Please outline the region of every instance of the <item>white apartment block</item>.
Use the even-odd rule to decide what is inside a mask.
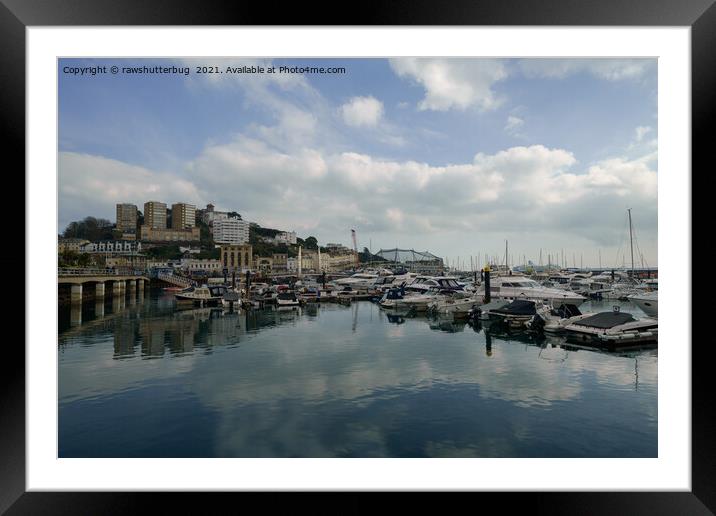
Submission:
[[[210,226],[212,226],[215,221],[220,220],[224,220],[228,219],[228,212],[209,211],[205,211],[202,218],[204,223]]]
[[[229,218],[225,219],[214,219],[213,224],[213,238],[215,243],[220,244],[229,244],[234,245],[247,244],[249,241],[249,222],[234,218]]]
[[[289,245],[296,244],[297,242],[297,237],[295,232],[280,232],[276,234],[274,240],[276,244],[281,243]]]

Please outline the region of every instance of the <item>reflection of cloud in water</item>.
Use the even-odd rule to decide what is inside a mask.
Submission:
[[[421,405],[401,405],[402,399],[439,389],[451,396],[459,392],[468,411],[480,400],[502,400],[517,408],[547,408],[556,403],[581,399],[586,381],[609,389],[634,390],[636,359],[583,350],[574,351],[491,337],[491,356],[486,355],[485,334],[470,330],[453,333],[432,330],[426,318],[407,318],[404,324],[389,324],[374,304],[362,304],[356,315],[356,332],[351,331],[355,313],[338,307],[320,308],[309,319],[296,313],[271,312],[217,316],[210,311],[198,311],[152,317],[127,317],[115,322],[81,356],[69,354],[61,362],[60,397],[62,401],[104,395],[161,382],[174,383],[193,395],[217,416],[215,445],[217,456],[232,456],[240,449],[243,456],[284,456],[291,451],[280,449],[281,442],[291,443],[291,450],[300,450],[300,455],[313,457],[350,455],[360,449],[365,455],[388,455],[390,425],[384,422],[417,411]],[[429,456],[512,456],[516,454],[510,441],[533,439],[529,424],[522,424],[516,415],[507,430],[509,437],[464,442],[428,438],[423,452]],[[641,355],[638,359],[640,388],[656,390],[657,356]],[[391,413],[382,414],[383,423],[341,419],[389,404]],[[341,447],[341,438],[352,444],[350,449]],[[328,407],[351,407],[345,413]],[[83,343],[82,333],[70,338]],[[327,412],[335,421],[322,420]]]

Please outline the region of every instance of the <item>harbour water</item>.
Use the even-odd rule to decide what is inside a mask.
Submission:
[[[144,298],[85,305],[79,314],[64,306],[59,312],[59,457],[657,457],[657,353],[656,346],[617,353],[572,347],[559,339],[509,335],[451,320],[422,317],[392,317],[368,300],[347,305],[327,304],[288,309],[227,313],[207,308],[177,311],[172,295],[153,289]],[[629,302],[585,302],[583,311],[610,310],[614,303],[642,318],[643,314]]]

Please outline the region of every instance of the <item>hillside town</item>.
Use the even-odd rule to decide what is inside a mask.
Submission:
[[[225,274],[252,272],[286,274],[295,274],[300,269],[306,272],[335,272],[355,268],[359,260],[357,247],[352,249],[340,243],[328,243],[319,247],[316,237],[298,238],[296,232],[261,227],[258,223],[243,220],[240,214],[234,211],[219,211],[212,203],[201,209],[190,203],[175,203],[170,206],[163,202],[146,201],[141,212],[135,204],[117,203],[115,222],[90,217],[78,222],[72,222],[58,239],[58,262],[60,266],[123,268],[146,270],[172,269],[189,277],[219,277]]]

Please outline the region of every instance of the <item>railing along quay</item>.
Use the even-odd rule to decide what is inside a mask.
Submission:
[[[145,275],[143,271],[132,269],[102,268],[58,268],[58,277],[91,276],[140,276]]]

